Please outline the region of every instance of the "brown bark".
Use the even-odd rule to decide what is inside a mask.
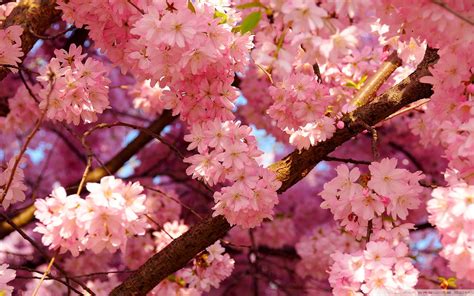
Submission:
[[[439,59],[436,50],[428,48],[424,59],[420,64],[415,72],[398,84],[392,87],[383,94],[375,98],[365,105],[357,109],[343,118],[346,127],[337,131],[332,138],[328,140],[301,152],[295,151],[269,167],[283,184],[277,192],[282,193],[302,179],[322,160],[339,146],[364,130],[367,124],[373,126],[401,108],[420,99],[430,97],[432,93],[431,85],[422,83],[418,80],[424,76],[430,75],[428,68]],[[217,239],[222,238],[231,227],[222,215],[213,218],[209,218],[197,224],[184,234],[172,242],[165,248],[153,256],[133,274],[111,292],[111,295],[119,296],[134,295],[145,295],[159,283],[167,277],[182,268],[193,258],[207,247],[214,243]]]
[[[23,32],[21,37],[22,45],[21,44],[23,55],[22,60],[26,59],[26,56],[38,39],[31,31],[37,34],[42,35],[52,24],[60,19],[61,11],[56,9],[56,2],[53,0],[44,0],[40,1],[28,0],[24,0],[19,3],[8,16],[0,28],[5,28],[14,25],[21,25],[23,28]],[[9,112],[7,98],[1,96],[0,101],[0,116],[6,116]],[[10,71],[10,69],[0,66],[0,81],[3,80]]]
[[[44,33],[52,24],[60,19],[61,11],[56,9],[56,2],[53,0],[44,0],[40,1],[28,0],[20,2],[13,10],[3,23],[3,29],[12,25],[21,25],[23,28],[23,32],[21,37],[22,45],[22,52],[24,53],[23,60],[39,38],[35,35],[43,35]],[[3,67],[0,67],[0,81],[8,74],[9,70]]]

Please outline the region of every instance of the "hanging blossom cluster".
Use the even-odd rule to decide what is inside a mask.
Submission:
[[[235,261],[227,254],[224,254],[225,250],[221,245],[219,241],[217,241],[194,259],[192,263],[192,267],[184,268],[179,271],[162,282],[151,291],[151,295],[201,295],[206,292],[209,292],[212,287],[218,288],[223,280],[230,276],[233,270]],[[173,239],[178,237],[189,229],[183,222],[174,221],[165,223],[162,230],[153,233],[158,252],[171,242]]]
[[[7,264],[3,264],[1,265],[0,266],[0,294],[3,295],[8,296],[12,295],[13,290],[12,286],[6,284],[16,278],[16,271],[12,269],[8,269],[9,265]]]
[[[36,120],[38,120],[40,116],[40,111],[37,104],[28,92],[27,88],[22,85],[17,90],[14,96],[8,100],[9,114],[5,117],[0,117],[0,129],[3,133],[8,134],[25,132],[34,126]],[[33,85],[31,89],[33,93],[39,92],[41,88],[37,85]]]
[[[425,145],[439,145],[447,151],[445,157],[449,160],[449,165],[451,169],[458,171],[459,177],[464,179],[468,184],[474,184],[474,121],[473,117],[474,111],[474,85],[472,81],[472,70],[470,66],[474,61],[471,52],[474,41],[465,43],[459,42],[439,50],[440,60],[430,71],[433,76],[423,77],[423,82],[432,84],[434,93],[431,97],[430,102],[423,115],[411,123],[412,132],[420,136]]]
[[[20,58],[24,55],[21,48],[21,36],[23,32],[23,28],[18,25],[13,25],[4,29],[0,29],[0,64],[15,66],[22,62]],[[12,72],[18,71],[15,68],[11,68]]]
[[[418,1],[414,3],[410,3],[403,0],[396,0],[394,1],[386,0],[380,1],[367,1],[375,10],[376,14],[380,17],[387,26],[387,36],[392,37],[394,36],[402,40],[408,40],[412,38],[424,40],[428,40],[430,45],[440,48],[459,40],[472,41],[473,37],[468,33],[472,31],[472,26],[455,15],[446,11],[442,6],[436,5],[428,1]],[[462,11],[466,18],[470,19],[473,15],[474,3],[469,0],[448,0],[444,3],[454,11]],[[403,25],[403,29],[400,33],[400,25]]]
[[[2,205],[5,210],[11,205],[26,200],[25,192],[27,188],[24,183],[24,174],[23,170],[20,166],[21,160],[13,173],[14,166],[16,161],[16,157],[12,157],[9,161],[7,166],[0,174],[0,195],[3,199],[2,201]],[[12,175],[13,174],[13,180],[9,183]],[[7,188],[8,185],[10,186]]]
[[[408,248],[406,244],[401,242],[394,246],[385,241],[372,241],[366,244],[365,250],[352,253],[343,253],[339,251],[332,255],[334,262],[330,269],[329,276],[329,280],[330,284],[333,289],[333,295],[356,295],[360,296],[365,295],[373,296],[384,295],[388,295],[391,293],[415,293],[417,292],[413,289],[417,282],[419,273],[412,264],[411,260],[408,256]]]
[[[261,7],[243,10],[244,15],[258,11],[263,15],[255,31],[254,48],[251,55],[259,69],[250,68],[241,84],[244,96],[250,98],[248,105],[242,107],[244,118],[272,133],[275,137],[287,141],[275,127],[284,131],[289,137],[290,144],[301,150],[330,138],[336,130],[336,122],[342,114],[352,111],[360,102],[354,102],[354,96],[366,80],[390,54],[403,44],[383,37],[385,30],[376,17],[367,12],[372,4],[368,1],[359,1],[355,3],[344,1],[260,1]],[[406,76],[415,68],[410,63],[409,67],[401,67],[394,76],[400,79],[399,70]],[[274,120],[270,121],[255,114],[267,114]],[[244,6],[248,1],[240,0],[236,3]],[[274,86],[268,87],[268,79]]]
[[[132,97],[134,97],[133,104],[134,108],[141,110],[148,115],[152,115],[161,114],[165,108],[166,102],[164,99],[163,92],[170,89],[168,87],[160,88],[159,84],[151,85],[151,81],[149,79],[139,83],[136,83],[132,89],[129,92]]]
[[[131,37],[130,30],[131,25],[141,17],[140,12],[126,1],[95,1],[88,3],[86,8],[82,0],[71,0],[67,1],[59,0],[57,2],[58,7],[62,12],[62,19],[68,23],[73,24],[78,28],[85,26],[89,32],[89,37],[94,41],[96,48],[100,48],[114,64],[118,65],[125,69],[126,61],[126,52]],[[146,0],[141,2],[147,5],[157,1]]]
[[[147,227],[147,223],[143,216],[147,212],[144,204],[146,197],[143,193],[143,187],[137,182],[124,182],[111,176],[101,178],[100,183],[88,183],[86,187],[89,193],[84,200],[78,194],[68,195],[63,187],[55,188],[50,197],[45,199],[40,199],[35,202],[35,216],[40,222],[35,229],[36,232],[43,234],[42,240],[43,244],[53,249],[59,248],[62,253],[69,251],[76,257],[80,252],[88,249],[97,254],[105,249],[111,252],[125,248],[128,237],[132,235],[143,235]]]
[[[163,92],[164,109],[173,109],[173,115],[180,114],[181,119],[191,123],[218,119],[222,121],[233,119],[234,102],[238,96],[236,89],[231,85],[234,79],[234,72],[244,70],[248,62],[248,53],[252,45],[252,37],[248,34],[243,35],[231,32],[232,26],[215,17],[215,8],[205,3],[194,3],[193,8],[189,8],[189,1],[180,0],[169,3],[163,1],[145,8],[146,14],[135,23],[131,33],[139,37],[132,40],[129,57],[132,62],[131,71],[135,74],[145,79],[151,79],[153,83],[158,82],[161,87],[169,86],[169,90]]]
[[[6,18],[18,4],[18,2],[7,2],[7,3],[0,5],[0,25],[4,25],[3,24]]]
[[[406,219],[409,210],[418,208],[420,201],[419,196],[423,190],[419,182],[424,176],[419,172],[412,173],[405,169],[397,168],[397,158],[385,158],[378,162],[372,162],[369,166],[370,175],[362,175],[357,167],[351,169],[345,164],[340,165],[336,168],[337,176],[324,185],[324,189],[320,194],[324,201],[320,204],[322,208],[331,210],[335,219],[340,221],[345,230],[351,232],[360,238],[366,234],[369,221],[372,221],[374,229],[381,228],[384,215],[390,217],[394,220],[401,219]]]
[[[233,119],[233,102],[239,97],[236,89],[231,86],[236,71],[244,71],[249,59],[248,52],[253,45],[251,35],[231,32],[239,18],[232,17],[234,9],[206,2],[191,2],[186,0],[164,1],[136,1],[136,5],[144,14],[128,3],[119,1],[109,2],[98,1],[86,10],[82,8],[82,1],[73,0],[71,1],[58,1],[63,14],[63,18],[79,27],[85,25],[90,31],[90,36],[96,43],[98,47],[102,48],[113,62],[121,66],[123,71],[129,71],[142,81],[150,79],[152,85],[158,82],[161,88],[169,87],[169,91],[164,91],[164,108],[173,109],[174,115],[179,114],[183,120],[190,122],[210,120],[216,118],[223,120]],[[216,17],[216,10],[229,17],[224,18]]]
[[[73,44],[68,51],[62,49],[54,51],[56,57],[51,59],[47,65],[41,70],[37,80],[45,83],[44,87],[39,93],[40,101],[40,108],[46,111],[47,118],[58,121],[64,121],[77,125],[82,121],[86,123],[97,121],[97,114],[100,114],[109,107],[108,93],[110,81],[107,77],[108,71],[103,63],[92,58],[88,58],[83,62],[86,55],[82,54],[82,50],[81,46],[77,47]]]
[[[210,185],[221,183],[232,183],[214,194],[214,199],[216,203],[214,215],[224,215],[230,224],[236,224],[248,228],[260,225],[263,219],[272,217],[274,207],[278,202],[276,191],[281,184],[276,178],[275,174],[259,165],[256,158],[262,154],[258,149],[255,137],[251,135],[251,128],[234,121],[227,121],[222,123],[217,120],[203,125],[194,125],[191,130],[191,134],[185,136],[185,140],[192,143],[188,146],[189,150],[197,148],[199,154],[188,157],[184,161],[191,164],[185,171],[194,178],[203,180]]]
[[[474,240],[474,186],[457,179],[455,175],[448,175],[449,187],[439,187],[433,190],[432,195],[433,199],[428,201],[427,209],[430,214],[429,218],[429,222],[435,226],[441,235],[441,242],[443,245],[443,250],[439,254],[449,261],[449,266],[456,274],[458,278],[464,278],[474,282],[474,252],[473,248]]]
[[[269,87],[269,92],[274,102],[267,111],[270,117],[276,121],[276,125],[290,135],[289,142],[300,150],[309,148],[310,146],[327,139],[331,138],[336,129],[334,119],[326,115],[333,100],[329,94],[329,88],[319,83],[313,70],[309,64],[305,64],[304,70],[292,73],[283,81]],[[288,112],[288,106],[291,106],[292,112]]]
[[[438,48],[439,61],[430,70],[432,76],[423,77],[420,81],[433,85],[433,92],[430,101],[423,109],[421,116],[417,116],[410,121],[411,132],[420,137],[420,141],[426,146],[439,146],[446,152],[442,155],[450,162],[445,177],[448,184],[448,188],[436,188],[432,194],[433,199],[428,202],[429,221],[436,225],[442,236],[443,250],[439,253],[449,261],[450,268],[457,273],[458,277],[473,280],[471,276],[473,270],[474,254],[472,250],[472,234],[468,230],[472,228],[468,212],[470,201],[471,187],[474,183],[474,119],[474,107],[473,102],[474,86],[472,78],[474,58],[472,54],[474,43],[471,24],[451,13],[447,13],[444,7],[423,1],[412,3],[401,1],[381,1],[374,6],[384,22],[389,25],[387,34],[405,40],[413,38],[426,39],[431,47]],[[445,1],[445,5],[454,11],[461,12],[466,19],[474,19],[474,5],[472,1],[461,0],[459,1]],[[397,31],[401,24],[404,28],[403,34]]]

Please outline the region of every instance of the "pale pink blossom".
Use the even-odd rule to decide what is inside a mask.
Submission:
[[[14,166],[16,161],[16,157],[13,157],[9,160],[8,165],[4,171],[0,173],[0,196],[3,197],[2,205],[5,210],[12,204],[23,201],[26,199],[25,192],[27,188],[24,183],[24,173],[21,167],[21,159],[14,171]],[[4,192],[7,190],[8,185],[8,191]]]
[[[23,54],[21,47],[21,36],[23,32],[23,28],[18,25],[11,25],[4,29],[0,29],[0,40],[3,40],[0,43],[0,64],[4,64],[13,66],[17,66],[21,62],[21,58]],[[13,73],[18,71],[14,68],[9,68]]]
[[[3,264],[1,265],[0,266],[0,290],[4,295],[8,296],[12,295],[13,290],[13,286],[9,286],[6,284],[16,278],[16,271],[12,269],[8,269],[9,265],[7,264]]]

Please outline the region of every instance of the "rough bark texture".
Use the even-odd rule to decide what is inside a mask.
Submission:
[[[420,99],[429,98],[432,93],[431,85],[418,82],[422,76],[430,75],[428,67],[433,64],[439,59],[435,49],[428,48],[424,58],[415,72],[401,82],[374,99],[368,104],[358,108],[352,113],[347,115],[342,119],[345,124],[345,128],[337,130],[331,139],[328,140],[301,152],[295,151],[287,156],[283,159],[271,165],[270,169],[277,173],[278,179],[283,182],[279,194],[285,191],[307,175],[316,164],[342,144],[366,129],[365,124],[373,126],[401,108]]]
[[[43,35],[44,33],[52,24],[60,19],[61,12],[55,8],[57,3],[53,0],[44,0],[40,1],[28,0],[23,0],[13,10],[0,27],[1,28],[5,28],[14,25],[21,25],[23,28],[23,32],[21,38],[22,44],[23,60],[34,45],[38,39],[31,31],[35,32],[38,35]],[[0,97],[0,116],[6,116],[9,112],[7,98]],[[4,67],[0,67],[0,81],[3,80],[10,71],[10,69]]]
[[[279,180],[283,182],[278,192],[282,193],[306,176],[315,166],[320,161],[339,146],[365,129],[365,124],[359,123],[362,121],[372,126],[409,104],[423,98],[429,98],[432,94],[431,85],[420,83],[419,78],[429,75],[428,67],[434,64],[439,58],[435,50],[428,48],[424,59],[413,74],[366,105],[360,107],[350,114],[344,117],[345,128],[338,130],[331,139],[303,151],[295,151],[269,167],[273,171],[277,174]],[[134,295],[145,295],[161,281],[173,273],[184,267],[187,263],[199,253],[212,244],[218,239],[223,237],[231,227],[222,215],[212,218],[207,218],[196,225],[161,251],[153,256],[133,274],[111,292],[111,295],[119,296]]]
[[[144,295],[151,290],[162,280],[169,276],[169,275],[183,267],[199,253],[213,243],[224,236],[230,229],[231,227],[223,216],[218,216],[213,218],[209,217],[203,220],[193,227],[192,229],[173,241],[160,252],[156,254],[149,260],[135,273],[130,277],[121,285],[114,290],[110,295]]]
[[[86,182],[96,182],[109,173],[107,172],[115,173],[134,155],[153,139],[148,133],[141,133],[123,149],[119,152],[109,161],[104,165],[107,169],[100,167],[95,168],[94,170],[90,171],[86,178]],[[158,134],[169,124],[176,118],[172,116],[171,111],[165,110],[161,116],[151,123],[148,129],[154,133]],[[20,227],[25,226],[33,220],[34,216],[35,207],[32,205],[25,209],[19,214],[12,218],[15,224]],[[0,239],[3,238],[15,230],[6,222],[0,222]],[[73,185],[68,187],[68,194],[76,193],[75,192],[80,180],[79,180]]]
[[[22,52],[24,53],[23,60],[39,38],[34,35],[42,35],[52,24],[60,19],[61,11],[56,9],[56,2],[53,0],[43,0],[39,1],[29,0],[23,0],[13,10],[9,16],[7,17],[2,26],[5,28],[14,25],[21,25],[24,31],[21,37],[22,45]],[[9,70],[3,67],[0,67],[0,81],[8,74]]]

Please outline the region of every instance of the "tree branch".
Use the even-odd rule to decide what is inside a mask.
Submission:
[[[422,83],[418,80],[424,76],[430,75],[428,68],[439,60],[437,50],[428,48],[422,61],[415,72],[398,84],[392,87],[383,94],[375,98],[344,117],[345,128],[337,130],[333,137],[306,150],[300,151],[295,151],[268,168],[275,172],[282,185],[277,192],[282,193],[302,179],[321,161],[342,144],[366,129],[360,121],[372,126],[409,104],[420,99],[430,97],[432,93],[431,85]],[[222,215],[212,218],[208,218],[198,223],[184,234],[173,241],[161,251],[153,256],[133,274],[113,290],[110,295],[120,296],[133,295],[145,295],[166,277],[182,268],[194,257],[218,239],[223,237],[231,227]]]
[[[21,1],[11,12],[0,27],[0,29],[15,25],[22,25],[23,31],[21,38],[21,44],[23,55],[22,59],[23,61],[38,39],[32,32],[42,35],[52,24],[60,19],[61,11],[56,9],[56,2],[53,0],[45,0],[41,1]],[[0,98],[0,116],[6,116],[9,112],[7,98]],[[0,82],[5,78],[10,71],[9,68],[0,66]]]
[[[23,60],[39,38],[35,34],[42,35],[52,24],[60,19],[61,11],[56,9],[56,2],[53,0],[43,0],[41,1],[21,1],[7,17],[3,24],[3,28],[4,28],[14,25],[19,25],[23,27],[23,33],[21,37],[22,44]],[[0,81],[9,73],[8,69],[4,67],[0,67]]]
[[[134,155],[138,152],[148,143],[154,138],[148,133],[141,132],[138,136],[123,149],[113,157],[110,161],[106,163],[105,167],[98,167],[91,171],[90,171],[85,180],[87,182],[97,182],[109,172],[113,173],[117,171]],[[176,118],[172,116],[171,111],[165,110],[162,115],[153,122],[151,124],[147,129],[158,134],[169,124]],[[11,219],[19,228],[28,224],[33,220],[35,208],[33,204]],[[15,230],[6,222],[0,222],[0,239],[3,238]],[[74,193],[80,180],[78,180],[74,185],[68,187],[68,194]]]

